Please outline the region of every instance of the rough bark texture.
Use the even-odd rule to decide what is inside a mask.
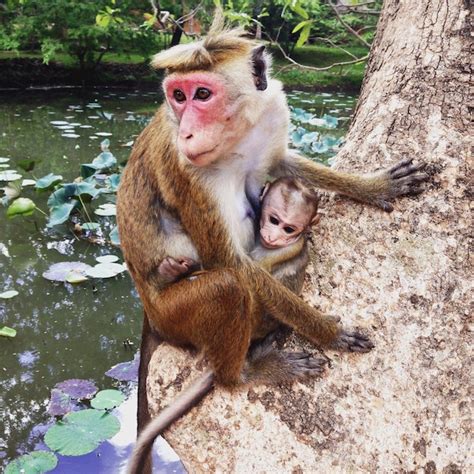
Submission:
[[[327,198],[327,213],[317,230],[313,260],[305,297],[314,305],[330,313],[339,313],[345,325],[369,328],[377,347],[368,355],[350,355],[327,352],[333,363],[323,378],[287,387],[262,387],[240,389],[232,393],[217,390],[165,435],[190,472],[306,472],[473,472],[470,427],[469,305],[472,288],[469,242],[472,227],[469,182],[472,178],[467,116],[468,52],[467,4],[459,0],[406,1],[386,0],[353,125],[335,164],[340,169],[363,171],[389,166],[407,155],[427,162],[434,175],[426,193],[416,198],[399,200],[392,215],[336,197]],[[149,392],[153,413],[159,411],[193,376],[198,362],[179,350],[162,346],[152,359]],[[288,344],[315,350],[293,336]]]

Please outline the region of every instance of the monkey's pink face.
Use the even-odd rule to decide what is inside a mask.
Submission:
[[[288,208],[279,196],[272,196],[272,203],[263,207],[260,222],[260,239],[263,246],[270,249],[285,247],[295,242],[309,225],[310,221],[308,214],[299,209]]]
[[[168,103],[171,107],[179,123],[177,144],[180,151],[195,165],[201,167],[209,165],[221,157],[237,143],[240,137],[238,132],[235,128],[236,122],[236,111],[226,93],[226,86],[220,76],[211,73],[199,72],[184,74],[173,73],[165,80],[163,85]]]

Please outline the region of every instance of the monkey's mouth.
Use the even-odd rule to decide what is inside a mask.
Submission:
[[[261,244],[264,248],[271,249],[276,249],[281,247],[281,245],[268,243],[262,236],[260,236],[260,240]]]
[[[186,154],[186,157],[192,162],[198,161],[199,159],[200,158],[205,155],[211,153],[216,150],[217,146],[216,144],[216,146],[209,150],[199,153],[194,154],[192,153]]]

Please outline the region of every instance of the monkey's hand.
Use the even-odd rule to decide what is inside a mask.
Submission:
[[[393,212],[393,207],[390,201],[399,196],[406,195],[417,195],[424,191],[421,184],[429,179],[429,175],[423,171],[426,165],[425,163],[419,164],[413,164],[413,159],[407,159],[400,162],[391,168],[378,173],[372,178],[374,182],[374,188],[378,189],[377,182],[379,180],[380,192],[369,201],[387,212]]]
[[[196,265],[195,261],[187,257],[181,257],[175,260],[173,257],[167,256],[160,264],[158,270],[161,276],[170,280],[174,280],[180,277],[185,275],[190,272],[192,266]]]
[[[333,349],[341,350],[351,352],[369,352],[374,346],[374,345],[367,336],[356,331],[350,332],[342,330],[336,340],[329,346]]]

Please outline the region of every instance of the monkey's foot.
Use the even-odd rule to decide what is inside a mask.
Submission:
[[[413,159],[407,159],[401,161],[391,168],[383,172],[387,183],[387,190],[374,200],[374,204],[387,212],[393,211],[393,206],[388,201],[403,195],[415,195],[420,194],[423,190],[422,183],[428,180],[430,176],[423,171],[426,165],[425,163],[419,164],[413,164]]]
[[[278,384],[313,377],[319,376],[323,373],[328,362],[327,358],[318,355],[314,356],[304,352],[286,352],[280,351],[275,348],[266,340],[257,346],[249,355],[243,377],[244,383],[254,382]]]
[[[338,338],[332,343],[330,347],[334,349],[346,351],[351,352],[369,352],[374,346],[374,345],[367,336],[361,333],[356,331],[350,332],[342,330]]]

